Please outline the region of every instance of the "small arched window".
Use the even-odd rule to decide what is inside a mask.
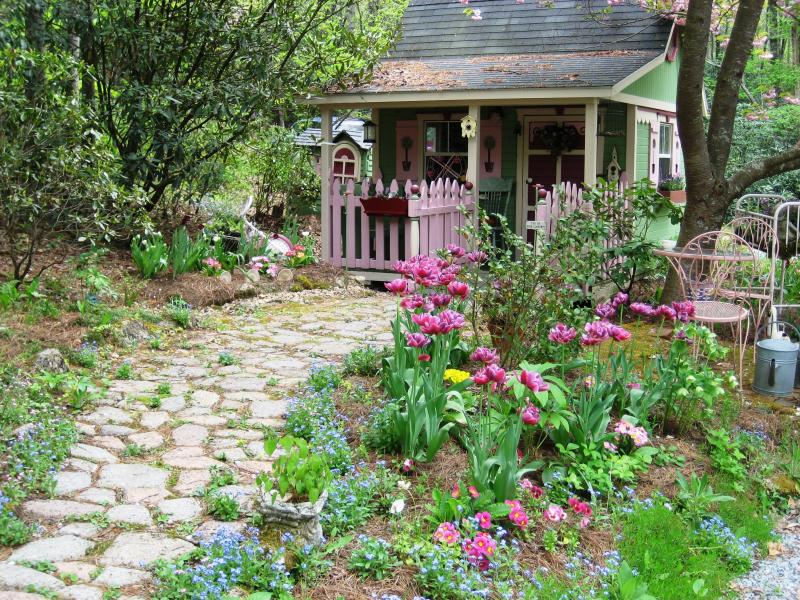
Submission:
[[[342,143],[334,147],[333,164],[333,176],[344,181],[348,179],[358,180],[360,172],[360,157],[359,153],[355,147],[348,143]]]

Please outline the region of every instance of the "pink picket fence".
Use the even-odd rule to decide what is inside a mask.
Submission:
[[[380,178],[373,184],[367,177],[360,185],[360,193],[356,193],[356,183],[351,179],[344,186],[338,178],[331,182],[329,209],[330,256],[325,258],[332,264],[355,269],[390,271],[395,262],[419,254],[431,254],[450,243],[465,244],[457,229],[463,227],[474,210],[472,194],[456,181],[438,180],[429,184],[422,182],[416,195],[411,193],[412,182],[406,181],[402,196],[409,199],[407,216],[367,216],[360,199],[379,196],[397,197],[400,189],[395,179],[387,187]]]
[[[582,186],[565,181],[561,186],[555,186],[543,196],[539,198],[534,211],[529,212],[529,216],[534,213],[538,231],[543,237],[543,241],[550,239],[557,229],[560,219],[578,211],[586,213],[586,218],[592,218],[593,207],[590,201],[584,200]],[[606,249],[614,248],[629,241],[621,239],[616,236],[611,236],[603,242]],[[628,186],[628,181],[624,176],[620,180],[614,193],[623,194]],[[630,202],[626,199],[623,205],[623,211],[631,210]]]

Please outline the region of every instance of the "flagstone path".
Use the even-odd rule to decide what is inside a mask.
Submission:
[[[246,513],[237,522],[220,523],[209,516],[199,490],[209,483],[211,467],[230,468],[238,482],[216,492],[234,495],[245,510],[252,506],[255,475],[270,467],[263,449],[263,426],[281,427],[287,397],[307,376],[312,364],[334,360],[367,343],[382,345],[390,341],[389,320],[394,311],[394,300],[386,295],[362,294],[356,297],[337,291],[300,294],[300,301],[277,304],[255,299],[207,312],[210,327],[187,332],[172,351],[139,350],[132,360],[136,379],[112,381],[106,392],[79,421],[81,437],[57,476],[54,498],[29,500],[23,507],[26,518],[41,523],[41,537],[15,549],[0,564],[0,600],[16,600],[51,597],[73,600],[104,600],[103,592],[120,590],[122,600],[149,598],[152,581],[147,566],[157,559],[172,559],[194,548],[192,533],[210,533],[222,526],[244,528]],[[223,366],[218,358],[223,351],[233,356],[235,364]],[[53,565],[56,570],[31,568],[43,560]]]

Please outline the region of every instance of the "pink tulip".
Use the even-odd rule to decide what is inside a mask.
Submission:
[[[529,404],[523,410],[521,414],[522,421],[527,425],[533,426],[537,425],[540,419],[540,413],[538,408],[534,406]]]
[[[421,348],[427,346],[431,341],[429,337],[421,333],[406,333],[406,341],[408,346],[414,348]]]
[[[484,347],[478,347],[470,356],[470,360],[487,364],[496,364],[500,360],[496,350]]]
[[[552,342],[560,344],[566,344],[572,341],[576,337],[577,333],[575,329],[562,323],[559,323],[550,330],[547,338]]]
[[[449,293],[454,296],[457,296],[465,300],[469,294],[470,290],[469,285],[463,282],[459,281],[453,281],[448,284],[447,288]]]
[[[541,392],[549,390],[549,384],[545,382],[541,375],[537,372],[522,370],[518,376],[519,381],[529,389],[534,392]]]

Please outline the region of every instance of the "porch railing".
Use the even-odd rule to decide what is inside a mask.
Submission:
[[[374,183],[366,177],[356,191],[356,184],[352,179],[343,185],[340,179],[332,179],[329,200],[330,256],[326,257],[331,264],[356,269],[390,271],[396,261],[406,259],[418,254],[430,254],[450,243],[463,245],[464,240],[458,233],[474,210],[473,194],[456,181],[438,179],[430,184],[422,181],[417,194],[412,194],[412,183],[408,180],[404,187],[404,197],[408,199],[408,216],[367,216],[360,200],[375,196],[397,197],[400,189],[397,181],[393,180],[387,188],[380,178]],[[467,212],[467,218],[462,212],[464,207]]]

